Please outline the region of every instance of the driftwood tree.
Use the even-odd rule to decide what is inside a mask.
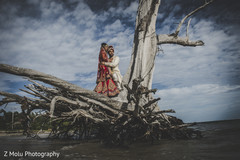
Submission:
[[[156,35],[156,29],[155,29],[158,10],[161,0],[140,0],[137,14],[135,30],[133,49],[131,60],[128,70],[125,76],[123,81],[128,84],[132,84],[133,79],[140,77],[144,78],[143,85],[151,89],[152,84],[152,80],[154,67],[154,63],[157,52],[157,45],[166,44],[175,44],[185,46],[203,46],[204,44],[202,40],[193,41],[189,40],[188,31],[189,26],[191,19],[189,19],[187,28],[186,33],[186,37],[178,37],[181,28],[184,22],[192,15],[209,4],[213,2],[213,0],[207,1],[206,0],[204,4],[185,16],[180,22],[176,29],[174,33],[170,34],[164,34]]]
[[[26,123],[33,122],[28,116],[34,109],[43,109],[47,114],[40,115],[46,117],[46,122],[51,123],[52,131],[49,137],[65,137],[74,136],[80,138],[85,138],[93,135],[109,143],[117,144],[121,144],[125,141],[145,140],[147,139],[154,140],[158,140],[162,138],[187,138],[195,136],[199,136],[199,132],[186,127],[193,124],[185,124],[178,118],[164,114],[168,112],[175,112],[172,110],[160,110],[156,103],[160,98],[153,99],[152,93],[156,93],[156,89],[151,89],[153,74],[155,57],[157,53],[157,45],[164,44],[176,44],[186,46],[201,46],[205,44],[200,40],[194,41],[190,41],[188,37],[188,29],[191,18],[188,22],[187,32],[186,37],[178,37],[182,25],[189,17],[212,2],[213,0],[207,1],[201,6],[185,16],[179,24],[174,33],[169,34],[156,35],[155,29],[158,10],[161,0],[139,0],[139,5],[137,14],[133,48],[130,64],[127,72],[123,79],[123,83],[125,88],[120,94],[117,99],[112,99],[88,90],[82,88],[53,76],[29,69],[15,67],[5,64],[0,64],[0,71],[29,78],[32,84],[24,87],[28,89],[20,89],[36,98],[24,97],[18,95],[0,91],[0,95],[4,96],[0,103],[2,105],[12,102],[20,103],[22,111],[26,118]],[[53,86],[52,88],[43,85],[33,80],[40,81]],[[26,127],[26,132],[30,135],[29,127]]]

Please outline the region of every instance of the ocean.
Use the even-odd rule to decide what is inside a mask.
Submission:
[[[194,127],[202,132],[203,138],[199,139],[183,140],[162,140],[159,144],[141,143],[136,143],[123,147],[111,147],[95,142],[85,142],[73,140],[64,140],[30,139],[23,136],[0,136],[0,149],[1,159],[17,159],[21,160],[28,159],[51,159],[82,160],[240,160],[240,120],[229,120],[227,121],[221,121],[198,123]]]

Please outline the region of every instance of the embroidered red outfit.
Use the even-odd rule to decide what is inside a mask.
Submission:
[[[101,48],[99,55],[98,69],[97,78],[97,82],[96,80],[97,85],[94,90],[95,92],[100,93],[106,96],[110,96],[109,97],[117,95],[120,92],[116,86],[110,74],[110,68],[100,63],[103,62],[108,62],[109,60],[106,51],[105,52],[104,48]]]

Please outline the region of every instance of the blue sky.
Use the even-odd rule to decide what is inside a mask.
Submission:
[[[88,89],[92,90],[95,86],[98,56],[100,45],[103,41],[114,46],[116,54],[120,57],[120,69],[123,75],[128,68],[132,47],[135,24],[136,13],[138,5],[138,0],[124,0],[120,1],[108,0],[71,0],[67,1],[47,0],[43,1],[39,0],[0,0],[0,63],[4,63],[21,67],[29,68],[53,75]],[[239,45],[240,35],[239,29],[240,23],[239,9],[240,5],[238,1],[231,0],[227,2],[223,0],[218,0],[192,17],[191,24],[189,30],[190,40],[203,40],[206,44],[202,47],[184,47],[176,45],[162,45],[163,52],[160,51],[155,61],[155,68],[153,80],[153,88],[159,89],[155,96],[162,97],[159,103],[160,109],[175,109],[177,113],[173,114],[186,122],[201,121],[223,120],[240,118],[240,49]],[[183,1],[177,0],[162,0],[159,10],[156,28],[158,34],[169,34],[173,32],[180,21],[185,15],[203,3],[205,0],[187,0]],[[26,79],[8,74],[0,73],[0,90],[15,93],[22,95],[27,95],[17,89],[24,88],[24,84],[28,84]],[[185,35],[186,23],[181,31],[179,35]],[[14,108],[15,104],[7,106],[11,109]]]

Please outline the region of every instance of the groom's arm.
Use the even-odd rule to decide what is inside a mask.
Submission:
[[[116,67],[119,63],[119,57],[115,57],[112,62],[104,62],[105,65],[111,67]]]

